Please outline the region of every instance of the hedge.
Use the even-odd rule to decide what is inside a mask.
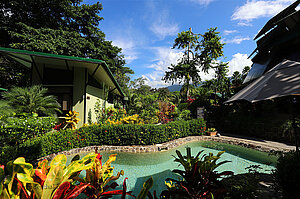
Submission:
[[[103,145],[113,145],[117,146],[136,145],[151,145],[165,142],[183,137],[195,135],[201,135],[204,133],[206,126],[206,122],[202,119],[193,119],[195,120],[170,122],[166,124],[158,125],[149,124],[141,125],[106,125],[102,126],[98,125],[93,125],[81,128],[77,130],[69,130],[53,131],[41,136],[37,137],[34,139],[30,139],[17,146],[4,146],[1,150],[1,159],[0,164],[3,164],[20,156],[25,157],[27,161],[33,161],[40,157],[59,152],[69,150],[75,148],[80,148],[88,146]]]
[[[51,131],[57,121],[57,118],[53,117],[2,117],[0,120],[0,147],[13,144],[19,144],[31,138],[33,138],[39,135],[45,134],[47,132]]]

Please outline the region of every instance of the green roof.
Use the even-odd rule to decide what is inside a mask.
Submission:
[[[125,96],[121,88],[115,79],[112,73],[107,65],[105,61],[94,59],[78,57],[54,54],[38,52],[31,51],[0,47],[0,53],[7,57],[16,61],[20,63],[29,68],[31,68],[33,62],[39,60],[41,64],[42,63],[48,63],[46,64],[52,63],[58,66],[69,67],[69,63],[70,65],[72,64],[77,66],[75,67],[84,67],[94,71],[95,73],[100,63],[106,73],[104,75],[103,71],[98,74],[103,77],[107,75],[110,79],[112,83],[115,87],[118,92],[116,93],[123,96]],[[59,60],[63,60],[64,61],[59,61]]]

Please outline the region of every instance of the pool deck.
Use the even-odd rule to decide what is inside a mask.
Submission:
[[[247,148],[251,148],[259,151],[266,152],[275,152],[279,151],[282,152],[286,152],[297,149],[294,146],[272,141],[263,140],[254,138],[248,138],[242,137],[235,135],[223,135],[218,137],[210,136],[192,136],[181,138],[175,140],[160,144],[150,145],[126,146],[110,146],[106,145],[98,146],[90,146],[81,148],[77,148],[66,151],[60,152],[56,154],[52,154],[38,159],[37,161],[44,159],[52,160],[57,154],[73,155],[74,154],[98,151],[96,152],[104,151],[125,152],[142,153],[155,152],[167,150],[171,149],[190,142],[201,141],[212,141],[229,144],[242,146]]]

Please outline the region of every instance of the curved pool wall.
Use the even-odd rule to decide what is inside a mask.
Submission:
[[[232,171],[237,174],[248,172],[249,171],[245,168],[251,165],[258,165],[262,168],[260,172],[270,173],[274,167],[276,160],[275,156],[270,156],[266,153],[238,146],[233,147],[228,144],[206,141],[202,142],[194,141],[166,151],[146,153],[118,152],[116,160],[111,164],[114,168],[114,174],[121,170],[124,170],[124,176],[120,177],[116,182],[121,185],[125,177],[128,177],[127,184],[127,189],[133,191],[133,194],[137,196],[142,187],[143,183],[152,176],[154,180],[154,184],[151,190],[152,193],[156,189],[158,197],[162,190],[166,189],[164,180],[167,178],[171,178],[178,179],[178,176],[172,173],[172,169],[183,169],[178,162],[174,162],[172,155],[176,155],[175,150],[179,150],[184,156],[186,153],[186,148],[187,146],[191,147],[192,154],[195,156],[199,151],[204,150],[203,154],[211,153],[216,154],[221,150],[228,150],[221,157],[219,161],[229,160],[232,162],[221,165],[217,170],[220,171]],[[102,162],[106,161],[111,154],[115,154],[117,152],[107,151],[100,152],[103,157]],[[69,162],[75,154],[67,156]],[[80,154],[81,158],[89,152],[84,152]],[[120,186],[119,189],[123,189]]]
[[[172,155],[176,155],[175,150],[180,150],[183,154],[187,153],[185,147],[190,146],[194,155],[204,149],[204,153],[208,153],[211,152],[215,154],[221,150],[227,151],[221,156],[221,160],[231,160],[232,162],[220,166],[219,171],[231,170],[236,174],[248,172],[245,168],[251,165],[258,165],[262,168],[261,172],[269,173],[274,167],[276,161],[276,157],[271,157],[265,152],[280,151],[288,151],[292,148],[284,147],[264,142],[259,142],[251,140],[223,136],[219,137],[199,136],[191,136],[171,141],[166,143],[146,146],[91,146],[82,148],[78,148],[49,155],[37,160],[46,159],[50,160],[58,154],[64,154],[68,156],[68,162],[76,154],[83,156],[88,153],[97,151],[103,155],[103,161],[107,161],[109,154],[117,154],[117,160],[111,164],[115,167],[115,173],[123,169],[125,173],[117,182],[121,185],[125,177],[128,177],[127,183],[128,187],[128,190],[132,190],[135,195],[138,195],[143,183],[151,176],[154,178],[154,185],[151,191],[156,190],[158,194],[165,189],[164,179],[168,177],[175,178],[179,177],[175,175],[170,171],[178,168],[178,163],[174,163]]]
[[[258,151],[267,152],[271,152],[278,151],[287,152],[291,150],[295,150],[295,147],[289,146],[283,146],[270,143],[262,141],[256,142],[258,141],[225,136],[218,137],[204,136],[191,136],[187,137],[181,138],[174,140],[165,143],[153,145],[127,146],[111,146],[107,145],[97,146],[89,146],[81,148],[77,148],[48,155],[49,156],[42,157],[36,160],[39,161],[45,159],[52,160],[56,155],[61,154],[69,155],[87,152],[93,152],[97,150],[98,152],[103,151],[114,151],[118,153],[121,152],[146,153],[151,152],[155,152],[159,151],[168,150],[190,142],[199,141],[213,141],[222,143],[226,143],[232,145],[242,146],[242,147],[254,149]]]

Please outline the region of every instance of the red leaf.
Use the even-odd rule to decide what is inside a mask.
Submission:
[[[96,158],[99,160],[101,167],[102,165],[102,154],[101,156],[99,152]]]
[[[23,185],[17,178],[16,176],[15,178],[18,182],[18,187],[21,188],[26,199],[30,198],[29,197]]]
[[[123,194],[123,190],[116,190],[112,191],[108,191],[100,194],[100,196],[106,196],[119,195]],[[125,194],[133,197],[136,198],[135,196],[131,194],[133,192],[131,191],[129,192],[128,192]]]
[[[70,182],[65,182],[59,186],[53,197],[53,199],[59,199],[66,194],[66,192],[70,187],[70,185],[71,187]]]
[[[126,192],[126,181],[128,178],[126,177],[123,182],[123,190],[116,190],[104,192],[99,195],[102,196],[109,196],[107,197],[114,195],[122,195],[121,198],[121,199],[125,199],[126,195],[132,196],[132,197],[136,198],[135,196],[131,194],[132,192],[133,191]]]
[[[100,195],[103,196],[120,195],[124,192],[121,190],[112,190],[114,191],[109,191],[101,193]]]
[[[123,182],[123,192],[121,198],[121,199],[125,199],[126,195],[126,180],[129,178],[126,177]]]
[[[89,186],[90,186],[90,185],[86,183],[82,183],[84,184],[77,185],[73,190],[69,192],[68,196],[65,197],[65,199],[71,199],[75,198],[79,195]]]
[[[231,171],[223,171],[225,172],[218,173],[217,176],[229,175],[233,175],[234,173]]]
[[[103,189],[103,191],[105,191],[110,188],[114,189],[118,186],[120,186],[115,182],[111,183],[110,185],[106,185]]]
[[[47,177],[47,176],[43,171],[42,169],[36,169],[35,171],[35,175],[39,177],[42,181],[45,181]]]

